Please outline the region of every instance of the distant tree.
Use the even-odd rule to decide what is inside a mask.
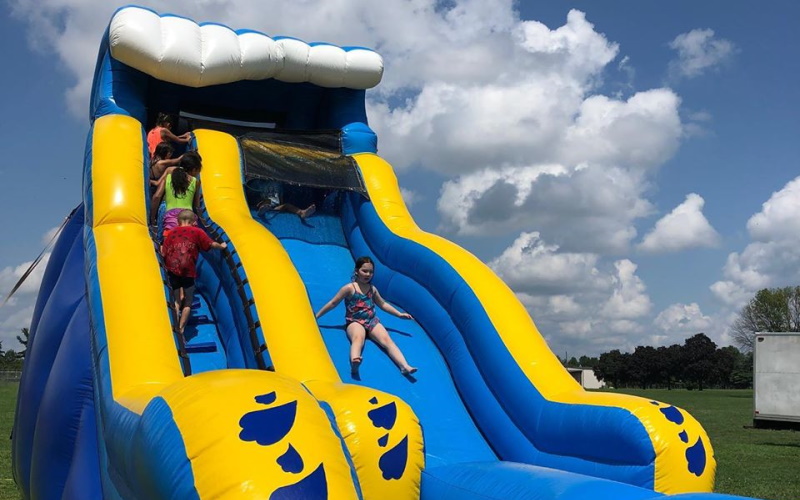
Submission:
[[[567,367],[576,368],[580,366],[579,362],[573,355],[566,364]]]
[[[18,335],[16,337],[17,341],[23,346],[23,350],[16,354],[20,357],[24,358],[26,354],[28,345],[29,337],[29,328],[21,328],[22,336]]]
[[[597,364],[594,368],[594,373],[597,378],[605,383],[614,387],[620,387],[621,384],[626,382],[626,361],[625,356],[617,349],[601,354]]]
[[[581,367],[588,368],[593,368],[597,365],[598,361],[598,357],[590,357],[583,355],[578,360]]]
[[[731,376],[731,382],[734,388],[752,388],[753,384],[753,352],[741,353],[737,358]]]
[[[0,356],[0,369],[8,371],[15,370],[22,370],[22,360],[20,356],[12,349],[4,352]]]
[[[732,375],[735,368],[737,359],[743,354],[734,346],[728,346],[718,349],[714,352],[712,380],[719,386],[723,388],[729,388],[733,386]]]
[[[684,375],[685,381],[696,386],[699,390],[703,390],[704,384],[707,388],[710,377],[714,370],[714,356],[717,349],[716,344],[712,341],[703,333],[699,333],[686,340],[683,347]]]
[[[755,332],[800,332],[800,287],[787,287],[782,288],[763,289],[757,292],[748,304],[744,306],[731,326],[735,343],[745,351],[752,351]]]
[[[631,353],[622,353],[621,369],[619,375],[620,385],[624,387],[629,387],[633,385],[633,380],[631,374],[631,368],[633,364],[632,355]]]
[[[666,386],[668,390],[671,390],[674,384],[681,378],[683,370],[683,348],[678,344],[674,344],[668,347],[662,346],[657,349],[657,358],[658,380],[661,385]]]
[[[632,382],[644,389],[646,389],[651,386],[657,381],[659,368],[658,365],[658,355],[656,349],[651,346],[637,346],[630,357],[630,362],[628,369]]]

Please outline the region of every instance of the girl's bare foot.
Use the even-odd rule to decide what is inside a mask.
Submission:
[[[307,208],[299,212],[301,219],[304,219],[314,214],[316,210],[316,207],[314,203]]]
[[[401,368],[401,374],[406,375],[410,375],[418,371],[418,368],[414,367],[408,366],[409,367]]]

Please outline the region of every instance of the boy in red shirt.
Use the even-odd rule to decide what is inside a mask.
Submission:
[[[178,226],[171,230],[166,237],[162,246],[162,252],[175,304],[176,312],[179,316],[178,330],[182,335],[189,316],[195,288],[196,266],[199,251],[207,251],[211,249],[225,249],[228,244],[214,242],[203,230],[193,225],[196,219],[195,214],[190,210],[182,210],[178,216]]]

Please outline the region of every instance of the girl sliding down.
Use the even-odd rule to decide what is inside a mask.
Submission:
[[[370,283],[374,273],[374,263],[369,257],[361,257],[356,260],[354,281],[343,286],[330,301],[326,304],[316,313],[315,318],[320,317],[335,307],[344,299],[346,307],[346,332],[351,343],[350,352],[351,370],[356,373],[362,360],[362,350],[367,336],[384,348],[392,361],[400,368],[402,374],[407,375],[415,373],[417,368],[410,366],[401,352],[375,314],[375,304],[386,312],[403,319],[413,319],[410,314],[400,312],[382,298],[377,289]]]

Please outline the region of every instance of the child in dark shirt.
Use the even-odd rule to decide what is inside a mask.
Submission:
[[[178,216],[178,226],[171,230],[166,237],[162,246],[162,252],[175,305],[176,313],[179,317],[178,331],[182,334],[188,320],[194,293],[196,273],[196,264],[199,251],[207,251],[211,249],[225,249],[228,244],[214,242],[203,230],[195,226],[196,216],[191,210],[182,210]]]
[[[174,150],[171,144],[167,142],[160,142],[157,146],[150,160],[149,173],[149,180],[150,196],[151,200],[157,189],[160,181],[162,177],[170,167],[175,167],[179,165],[182,157],[172,158]]]

